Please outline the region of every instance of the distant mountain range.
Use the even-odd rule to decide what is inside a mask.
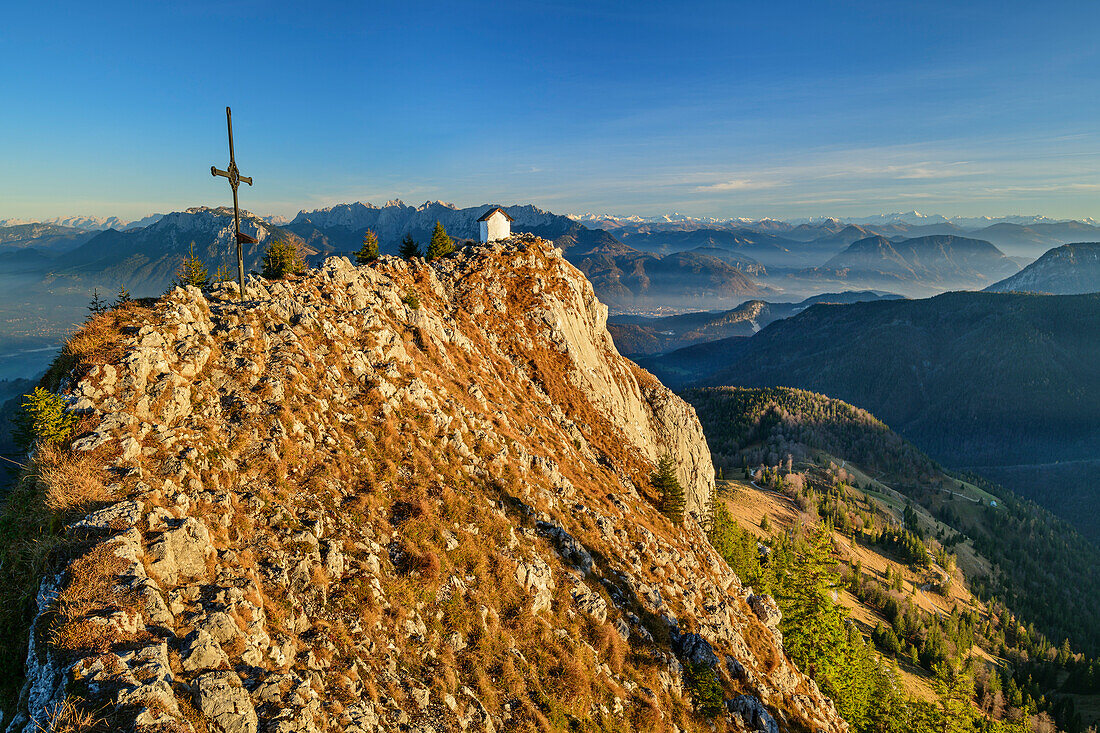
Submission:
[[[232,208],[196,207],[185,211],[165,215],[149,226],[121,231],[110,229],[101,232],[68,253],[52,268],[52,276],[87,281],[107,280],[124,284],[136,294],[155,294],[163,291],[173,279],[177,269],[194,242],[194,254],[206,262],[212,274],[221,265],[235,274],[236,266]],[[241,213],[241,231],[256,239],[256,243],[243,246],[246,271],[260,268],[262,258],[272,239],[291,241],[299,245],[306,256],[318,254],[292,232],[273,226],[246,211]]]
[[[1021,271],[987,288],[990,292],[1037,292],[1064,295],[1100,292],[1100,241],[1065,245],[1051,250]]]
[[[235,273],[231,209],[198,207],[161,216],[147,226],[122,229],[88,230],[54,224],[14,224],[0,229],[0,277],[6,277],[4,295],[0,295],[0,318],[23,311],[21,303],[53,304],[40,315],[58,328],[79,318],[82,306],[95,288],[103,295],[125,285],[135,296],[158,294],[168,287],[193,241],[195,254],[204,260],[212,274],[222,266]],[[603,230],[592,230],[566,217],[526,205],[505,207],[514,220],[513,232],[530,232],[555,242],[596,286],[598,295],[615,308],[654,308],[675,303],[694,308],[716,304],[734,305],[748,298],[764,296],[775,292],[753,279],[763,268],[746,257],[734,262],[702,253],[682,252],[658,255],[637,251]],[[359,248],[368,228],[377,232],[383,253],[395,254],[403,236],[409,235],[425,245],[437,220],[459,241],[477,237],[477,220],[491,205],[460,209],[438,201],[414,207],[394,200],[381,207],[357,202],[299,214],[283,226],[248,212],[242,212],[242,230],[259,241],[244,248],[246,270],[256,270],[271,239],[294,242],[312,262],[333,254],[350,255]],[[34,333],[45,325],[19,325],[19,334]]]
[[[409,206],[398,199],[380,206],[359,202],[338,205],[312,211],[302,211],[285,226],[321,251],[353,251],[361,245],[363,235],[368,228],[377,234],[382,252],[396,253],[402,237],[408,234],[422,243],[427,241],[436,222],[440,222],[451,236],[458,239],[472,239],[478,236],[477,218],[495,205],[488,204],[460,209],[449,203],[430,201],[418,206]],[[581,228],[566,217],[559,216],[530,205],[502,207],[514,218],[512,228],[519,231],[534,231],[546,229],[555,235],[546,238],[553,239],[567,231]]]
[[[37,223],[27,223],[0,227],[0,253],[14,249],[24,249],[31,248],[42,251],[62,252],[77,247],[95,235],[94,231],[56,225]]]
[[[773,303],[760,300],[748,301],[731,310],[716,312],[696,312],[664,317],[647,317],[627,315],[614,316],[609,319],[608,328],[620,352],[629,357],[648,356],[678,349],[695,344],[729,338],[750,336],[776,320],[792,316],[817,303],[851,303],[882,299],[899,299],[901,295],[868,291],[850,291],[842,293],[825,293],[797,303],[777,302]]]
[[[513,219],[512,231],[532,233],[553,241],[593,283],[600,298],[615,309],[658,305],[697,306],[704,302],[737,302],[773,291],[753,281],[751,275],[761,268],[750,257],[732,261],[703,252],[678,252],[660,255],[640,251],[603,230],[586,227],[571,219],[528,205],[502,206]],[[438,220],[456,240],[477,238],[477,219],[494,205],[460,208],[436,200],[414,207],[397,200],[378,206],[356,202],[298,214],[285,228],[301,237],[308,245],[323,253],[348,253],[358,248],[367,229],[376,232],[383,253],[396,253],[405,234],[424,244]]]
[[[565,217],[527,204],[504,207],[514,219],[513,230],[537,234],[555,242],[595,285],[598,293],[614,310],[636,312],[668,307],[700,310],[783,294],[793,303],[824,290],[892,290],[909,297],[922,297],[949,289],[981,289],[1012,275],[1048,248],[1093,234],[1100,240],[1100,229],[1090,222],[1056,221],[1041,217],[949,218],[915,212],[850,219],[827,218],[796,221],[700,218],[677,214],[660,217]],[[152,290],[168,283],[180,245],[195,240],[197,250],[215,268],[232,254],[225,221],[194,226],[182,220],[196,210],[128,222],[117,218],[67,217],[36,224],[0,220],[0,254],[18,248],[38,251],[4,259],[22,272],[38,270],[91,283],[96,277]],[[246,214],[246,224],[298,243],[312,256],[354,253],[368,228],[378,234],[382,253],[395,253],[404,235],[425,243],[437,220],[458,240],[476,237],[476,220],[490,205],[462,208],[435,200],[413,207],[396,199],[380,206],[358,202],[299,212],[292,220]],[[263,248],[246,254],[250,268],[257,266]]]
[[[80,216],[58,217],[37,221],[18,219],[0,219],[0,227],[10,227],[27,224],[41,224],[90,231],[99,231],[113,228],[118,230],[145,227],[158,220],[163,214],[152,214],[137,220],[127,221],[114,216],[108,217]]]
[[[827,277],[889,282],[896,281],[918,282],[926,286],[944,289],[971,286],[977,282],[992,282],[1019,271],[1020,267],[989,242],[952,235],[933,235],[892,241],[880,235],[875,235],[854,242],[819,268],[815,268],[811,273]]]
[[[677,239],[676,232],[693,232],[736,232],[742,237],[751,238],[753,234],[769,234],[771,243],[798,253],[798,242],[813,243],[822,250],[835,243],[836,248],[825,257],[807,264],[817,265],[856,240],[878,234],[892,240],[933,235],[950,234],[988,241],[1010,256],[1036,257],[1050,248],[1077,241],[1100,239],[1100,227],[1095,220],[1056,220],[1041,216],[969,217],[946,217],[909,212],[904,213],[845,219],[830,217],[791,220],[731,218],[726,219],[677,215],[657,217],[621,217],[584,214],[572,218],[588,227],[605,229],[626,242],[635,235],[644,235],[645,246],[638,239],[631,245],[652,251],[688,249],[687,242]]]
[[[720,229],[706,228],[687,230],[657,230],[642,227],[612,230],[613,234],[624,243],[636,249],[657,254],[666,254],[686,251],[701,252],[720,252],[726,254],[722,258],[735,257],[747,266],[759,264],[764,267],[788,267],[807,266],[819,263],[843,247],[843,243],[837,245],[831,242],[808,244],[770,233],[743,228]]]
[[[1039,215],[1009,215],[998,217],[946,217],[936,214],[925,214],[915,211],[910,211],[855,217],[813,217],[782,220],[768,218],[756,219],[741,217],[697,217],[679,213],[651,216],[624,216],[588,213],[568,215],[574,220],[601,225],[654,224],[682,224],[703,226],[713,224],[744,226],[820,225],[832,223],[866,225],[900,224],[917,225],[942,224],[946,223],[965,228],[979,228],[1000,223],[1018,224],[1026,226],[1039,223],[1061,223],[1075,220],[1061,220]],[[1089,224],[1097,223],[1091,217],[1080,221]]]

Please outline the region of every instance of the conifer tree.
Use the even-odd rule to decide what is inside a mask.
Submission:
[[[98,296],[98,287],[93,290],[93,296],[88,306],[89,313],[88,320],[92,320],[96,317],[105,313],[109,310],[109,306],[107,302]]]
[[[827,655],[840,648],[845,640],[839,611],[831,601],[831,593],[835,585],[834,562],[831,557],[831,539],[829,527],[822,525],[816,528],[797,554],[787,576],[787,581],[779,591],[779,599],[784,610],[781,628],[784,634],[784,648],[802,664],[812,664],[821,668]]]
[[[676,465],[670,454],[666,454],[659,459],[655,473],[651,476],[653,485],[659,494],[659,510],[669,518],[674,524],[679,525],[683,522],[685,503],[684,491],[676,476]]]
[[[709,534],[713,530],[720,506],[721,502],[719,491],[716,484],[711,490],[706,520],[706,529]]]
[[[194,253],[194,240],[189,245],[189,253],[177,269],[175,285],[183,287],[190,286],[201,288],[209,283],[209,274],[205,265]]]
[[[969,661],[965,664],[949,661],[935,668],[936,677],[934,686],[940,706],[936,730],[940,733],[967,733],[973,730],[974,712],[971,702],[974,690],[973,677],[969,669]]]
[[[68,405],[64,398],[41,387],[37,387],[32,394],[24,395],[22,411],[14,421],[16,428],[14,434],[17,443],[26,449],[34,444],[61,443],[69,437],[79,418],[76,414],[67,410]]]
[[[232,280],[233,276],[228,263],[224,259],[217,268],[212,282],[219,283]]]
[[[128,290],[124,285],[120,285],[116,295],[115,302],[111,305],[114,307],[118,307],[133,300]]]
[[[843,717],[859,729],[872,703],[870,687],[875,676],[875,659],[857,631],[847,627],[843,610],[832,601],[832,591],[840,584],[832,554],[831,526],[823,524],[816,527],[806,539],[799,542],[777,592],[778,599],[783,615],[780,625],[784,640],[784,647],[801,668],[809,670],[824,692],[835,700]]]
[[[282,279],[291,274],[297,274],[305,270],[305,264],[295,244],[289,241],[273,240],[267,251],[263,260],[262,274],[265,278],[277,280]]]
[[[379,254],[378,239],[376,235],[373,231],[368,229],[364,235],[362,247],[356,253],[356,264],[361,265],[368,264],[378,259]]]
[[[430,240],[427,251],[426,259],[430,261],[451,254],[454,250],[454,244],[439,221],[437,221]]]
[[[410,234],[406,234],[402,241],[399,252],[400,256],[405,259],[410,259],[422,256],[419,244],[412,238]]]

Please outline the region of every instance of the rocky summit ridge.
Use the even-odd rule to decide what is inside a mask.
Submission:
[[[244,303],[229,284],[174,290],[150,306],[131,305],[91,322],[77,338],[93,342],[56,382],[82,420],[70,444],[39,453],[23,488],[60,511],[59,547],[29,603],[25,679],[17,704],[5,710],[6,731],[61,730],[69,719],[112,730],[226,731],[661,730],[780,730],[847,731],[832,704],[783,652],[775,602],[743,585],[708,543],[704,529],[714,483],[710,454],[693,409],[616,350],[605,327],[607,313],[586,279],[547,241],[520,235],[428,263],[387,257],[359,268],[341,257],[288,282],[250,278]],[[657,458],[671,453],[687,498],[687,519],[678,528],[657,511],[649,478]],[[718,710],[701,716],[697,697],[717,686]]]

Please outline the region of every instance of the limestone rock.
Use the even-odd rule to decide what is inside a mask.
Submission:
[[[205,670],[216,670],[229,666],[229,659],[216,640],[206,630],[200,629],[193,632],[183,640],[183,648],[181,652],[182,664],[184,670],[191,672]]]
[[[607,620],[608,610],[607,605],[603,598],[598,594],[588,589],[582,582],[573,587],[572,596],[578,608],[591,617],[599,623],[603,623]]]
[[[198,677],[194,685],[196,706],[214,730],[224,733],[257,733],[258,719],[255,710],[248,693],[241,685],[239,677],[234,672],[209,672]]]
[[[686,633],[673,636],[674,648],[680,657],[697,665],[712,667],[718,663],[718,659],[711,645],[706,639],[695,633]]]
[[[536,614],[549,608],[552,600],[552,591],[555,587],[552,572],[547,563],[537,560],[527,563],[522,562],[517,564],[516,576],[521,586],[533,595],[532,612]]]
[[[749,604],[753,611],[762,622],[770,628],[776,629],[782,618],[782,613],[774,599],[770,596],[766,595],[754,595],[749,597]]]
[[[168,586],[176,586],[180,580],[192,580],[205,576],[207,569],[206,564],[207,558],[215,553],[210,541],[209,532],[203,522],[192,517],[187,517],[178,527],[165,531],[159,540],[151,546],[149,554],[152,559],[149,568],[150,575]]]
[[[536,524],[539,533],[551,540],[565,561],[585,573],[591,571],[593,560],[590,554],[579,541],[558,525],[550,522],[541,521]]]
[[[757,733],[779,733],[779,726],[758,697],[743,694],[726,701],[727,707],[731,712],[740,716],[749,729]]]
[[[124,530],[137,524],[141,520],[142,504],[137,501],[123,501],[98,510],[69,526],[69,531],[82,530],[98,531],[103,532]]]

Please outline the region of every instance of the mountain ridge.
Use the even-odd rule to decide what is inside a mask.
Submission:
[[[1020,268],[988,241],[950,235],[932,235],[892,241],[881,235],[874,235],[853,242],[843,251],[830,259],[814,272],[852,272],[878,276],[883,278],[947,285],[999,277],[1016,272]]]
[[[1061,503],[1046,500],[1028,476],[1046,463],[1093,459],[1098,441],[1096,408],[1100,388],[1099,355],[1093,334],[1100,331],[1100,295],[1040,295],[1013,293],[953,292],[922,300],[891,300],[839,305],[815,305],[790,318],[772,323],[754,336],[705,343],[639,361],[671,386],[797,387],[828,395],[872,412],[937,460],[949,466],[1006,467],[995,474],[1009,489],[1056,510]],[[1100,538],[1100,530],[1089,514],[1076,512],[1063,517],[1095,542]],[[1088,497],[1088,483],[1074,489],[1072,506],[1080,506]]]
[[[17,603],[4,602],[0,614],[25,607],[30,614],[3,626],[9,666],[19,633],[28,634],[24,695],[5,698],[12,730],[34,731],[61,702],[79,710],[108,710],[112,726],[151,730],[203,720],[222,731],[372,729],[417,725],[486,729],[593,726],[651,730],[663,720],[686,730],[710,730],[710,720],[694,712],[700,690],[718,690],[721,717],[769,727],[847,731],[834,706],[784,655],[771,602],[743,587],[710,545],[697,516],[709,506],[714,478],[706,443],[692,408],[615,351],[591,286],[550,244],[532,237],[515,237],[426,263],[385,257],[366,267],[333,257],[303,276],[279,283],[250,277],[246,302],[238,301],[230,285],[174,290],[158,302],[128,304],[89,325],[43,383],[70,396],[85,420],[72,442],[38,454],[38,478],[23,483],[19,511],[43,512],[48,497],[64,521],[28,523],[64,550]],[[649,474],[661,454],[673,454],[686,495],[686,523],[679,529],[658,512]],[[50,477],[70,465],[79,465],[83,500]],[[21,569],[6,545],[3,574]]]
[[[1081,242],[1061,246],[1050,250],[1019,272],[986,288],[990,292],[1038,292],[1059,295],[1083,294],[1100,291],[1100,242]]]

